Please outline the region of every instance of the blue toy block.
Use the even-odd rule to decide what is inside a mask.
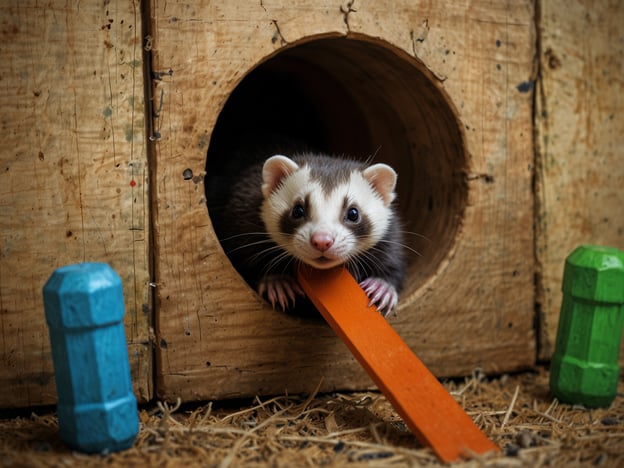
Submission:
[[[131,446],[138,432],[138,416],[136,399],[133,393],[127,347],[123,322],[124,304],[121,279],[109,265],[100,263],[84,263],[61,267],[54,272],[43,288],[43,297],[46,317],[49,329],[58,398],[58,415],[61,439],[71,448],[88,453],[101,453],[122,450]]]

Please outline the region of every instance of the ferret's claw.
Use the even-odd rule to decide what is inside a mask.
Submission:
[[[263,277],[258,286],[258,292],[261,296],[265,296],[271,304],[274,310],[277,304],[284,311],[288,309],[291,305],[294,306],[297,295],[305,295],[299,284],[293,277],[285,275],[270,275]]]
[[[369,306],[375,305],[380,312],[385,317],[396,308],[398,301],[398,294],[395,289],[391,284],[380,278],[375,277],[371,277],[362,281],[360,285],[370,299]]]

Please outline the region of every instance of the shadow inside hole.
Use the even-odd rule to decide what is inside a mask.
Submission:
[[[242,147],[268,147],[290,145],[331,154],[365,158],[370,156],[372,144],[366,122],[354,100],[341,82],[331,75],[321,66],[287,51],[266,62],[248,74],[231,94],[219,117],[212,135],[208,155],[208,169],[218,169],[223,163],[222,156]]]
[[[388,163],[399,173],[397,205],[403,223],[408,269],[402,299],[412,297],[420,287],[435,274],[445,258],[450,254],[461,226],[467,199],[466,170],[467,163],[460,126],[448,100],[434,84],[420,64],[405,54],[379,42],[339,38],[315,40],[286,49],[249,72],[232,93],[220,114],[211,137],[206,169],[206,185],[208,206],[217,237],[221,239],[226,231],[215,207],[223,202],[221,192],[236,181],[253,160],[266,158],[277,153],[287,154],[298,148]],[[251,191],[260,187],[246,187]]]

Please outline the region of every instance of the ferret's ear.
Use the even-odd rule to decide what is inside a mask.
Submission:
[[[263,180],[262,191],[264,197],[268,197],[273,191],[277,189],[284,178],[296,171],[299,167],[296,163],[286,156],[280,155],[274,155],[266,160],[263,167],[262,176]]]
[[[362,172],[363,176],[380,195],[385,205],[388,206],[394,199],[396,195],[394,191],[397,179],[397,174],[391,167],[385,164],[379,163],[367,168]]]

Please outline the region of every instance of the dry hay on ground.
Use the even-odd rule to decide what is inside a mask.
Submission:
[[[280,466],[442,466],[429,449],[421,448],[383,396],[375,392],[300,396],[281,396],[273,398],[256,398],[250,405],[234,409],[231,402],[189,407],[161,404],[140,411],[141,428],[133,448],[119,453],[90,456],[69,451],[59,440],[57,421],[54,414],[36,415],[0,420],[0,465],[37,467],[44,466],[124,466],[177,467]],[[485,433],[501,447],[501,453],[476,458],[456,465],[460,467],[493,466],[596,466],[609,467],[624,466],[624,383],[620,382],[620,391],[610,408],[593,410],[560,404],[548,395],[548,373],[541,371],[488,379],[478,372],[461,382],[446,382],[446,386]]]

